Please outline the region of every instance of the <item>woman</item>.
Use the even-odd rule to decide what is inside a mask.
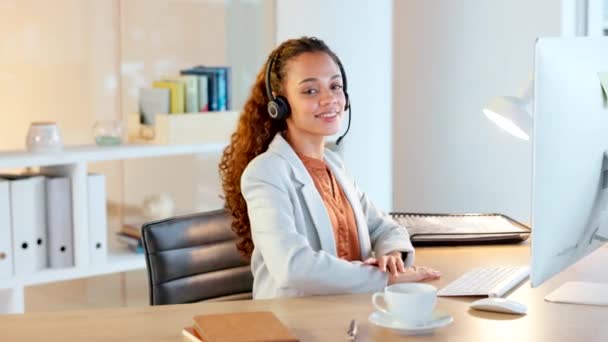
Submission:
[[[255,299],[295,296],[379,291],[388,284],[436,279],[440,274],[432,269],[412,267],[414,252],[407,231],[375,207],[350,177],[339,157],[324,147],[325,137],[336,134],[348,102],[345,74],[337,56],[319,39],[304,37],[286,41],[273,51],[258,75],[230,143],[224,152],[220,165],[227,207],[233,216],[232,227],[240,238],[237,247],[250,260],[254,278],[253,295]]]

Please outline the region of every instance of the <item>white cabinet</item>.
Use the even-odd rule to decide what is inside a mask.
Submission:
[[[91,146],[78,146],[66,147],[62,152],[41,154],[24,151],[14,151],[0,152],[0,169],[5,169],[29,167],[39,167],[45,172],[67,175],[71,178],[72,194],[74,248],[75,258],[75,267],[62,269],[45,269],[29,275],[15,276],[0,281],[0,313],[9,313],[24,312],[24,290],[25,286],[133,270],[145,268],[145,263],[143,255],[131,252],[126,249],[118,250],[109,249],[106,261],[102,263],[90,263],[89,239],[87,203],[87,167],[89,163],[101,161],[185,155],[210,154],[216,155],[221,153],[227,142],[191,145],[127,145],[107,147]]]

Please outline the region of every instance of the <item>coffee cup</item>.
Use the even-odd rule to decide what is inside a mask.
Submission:
[[[398,321],[403,323],[418,324],[430,320],[436,304],[436,297],[437,289],[432,285],[421,283],[402,283],[395,284],[385,287],[384,292],[377,292],[372,295],[372,303],[377,310],[392,317]],[[378,301],[381,297],[387,306],[380,305]]]

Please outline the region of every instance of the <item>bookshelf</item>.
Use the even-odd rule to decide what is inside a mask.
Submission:
[[[87,206],[87,176],[89,163],[109,161],[191,155],[216,156],[221,154],[236,124],[237,112],[226,112],[209,114],[187,114],[199,116],[198,122],[207,122],[206,129],[200,131],[200,136],[210,136],[204,143],[192,144],[128,144],[116,146],[77,145],[65,147],[61,152],[43,153],[35,153],[24,150],[0,151],[0,170],[31,167],[39,167],[44,173],[66,175],[71,179],[74,255],[75,267],[60,269],[45,269],[26,275],[15,275],[9,278],[0,279],[0,313],[24,312],[24,287],[41,284],[135,270],[144,269],[145,263],[143,255],[132,252],[126,246],[115,248],[109,243],[106,261],[94,263],[90,262],[88,217]],[[220,115],[224,116],[224,120],[217,120]]]
[[[63,149],[63,151],[54,153],[34,153],[24,150],[4,151],[0,151],[0,169],[30,167],[60,166],[101,161],[133,159],[137,158],[158,157],[185,154],[207,153],[220,151],[226,144],[217,142],[208,144],[170,145],[134,144],[104,147],[93,145],[83,145],[69,146]]]
[[[143,254],[137,254],[126,248],[122,249],[114,249],[109,251],[107,259],[105,263],[96,264],[94,267],[75,267],[60,269],[46,269],[27,276],[17,276],[0,281],[0,290],[9,290],[22,287],[69,280],[97,276],[121,272],[125,272],[143,269],[146,267]]]
[[[108,200],[125,210],[140,205],[144,196],[166,191],[172,194],[177,208],[203,210],[220,202],[216,195],[217,157],[228,140],[216,138],[218,132],[201,125],[214,140],[193,144],[172,140],[173,144],[142,145],[132,144],[113,147],[92,146],[92,126],[99,121],[111,120],[122,123],[124,139],[130,114],[138,111],[140,87],[149,87],[154,80],[177,75],[182,70],[199,65],[232,67],[231,83],[232,109],[241,107],[267,54],[275,44],[274,1],[234,2],[230,1],[114,0],[109,1],[42,3],[36,0],[8,0],[0,16],[0,29],[11,42],[0,58],[0,91],[4,109],[0,115],[0,171],[17,168],[33,167],[48,172],[70,176],[72,188],[75,267],[59,270],[45,270],[26,276],[0,278],[0,313],[24,312],[25,287],[34,285],[145,268],[143,257],[121,249],[109,250],[106,262],[90,266],[87,248],[87,210],[83,200],[86,195],[86,176],[88,171],[105,174]],[[23,145],[28,126],[34,121],[54,121],[59,126],[63,140],[69,146],[59,153],[37,154],[18,149]],[[186,138],[170,134],[191,122],[176,121],[166,127],[171,137]],[[179,177],[174,177],[174,171],[164,167],[167,163],[179,171]],[[44,56],[33,51],[45,51]],[[187,207],[196,202],[196,208]]]

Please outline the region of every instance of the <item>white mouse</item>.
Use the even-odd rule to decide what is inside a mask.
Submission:
[[[480,299],[471,303],[470,307],[476,310],[496,312],[514,314],[525,315],[527,312],[527,308],[524,304],[511,300],[498,297],[493,297],[487,298]]]

